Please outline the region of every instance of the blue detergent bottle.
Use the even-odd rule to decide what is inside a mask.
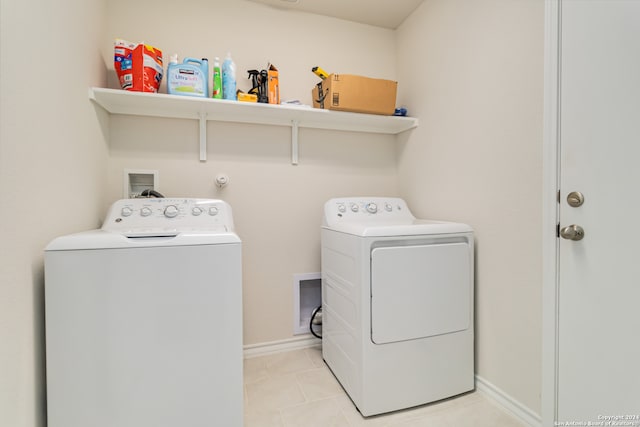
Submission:
[[[237,100],[236,87],[236,66],[231,57],[231,53],[228,53],[222,65],[222,86],[223,98],[227,100]]]
[[[208,82],[209,70],[208,61],[205,57],[200,60],[193,58],[185,58],[182,63],[177,63],[177,56],[174,63],[173,57],[168,67],[167,74],[167,90],[169,94],[202,97],[208,97]]]

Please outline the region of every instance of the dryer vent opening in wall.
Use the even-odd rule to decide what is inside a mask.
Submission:
[[[306,273],[304,274],[298,274],[294,275],[293,284],[294,306],[293,329],[293,334],[298,335],[310,333],[309,327],[312,313],[316,308],[320,306],[322,302],[321,295],[321,273]]]
[[[155,170],[125,169],[123,181],[124,181],[123,198],[135,198],[140,197],[141,193],[146,190],[153,191],[159,191],[159,171]]]

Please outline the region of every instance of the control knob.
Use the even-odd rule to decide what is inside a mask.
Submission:
[[[152,214],[152,210],[148,207],[143,207],[140,211],[140,215],[144,217],[150,216]]]
[[[388,203],[385,204],[385,209],[387,212],[391,212],[392,210],[392,205]]]
[[[209,208],[209,214],[210,216],[214,216],[218,214],[219,213],[219,209],[216,207],[214,206]]]
[[[338,206],[338,210],[341,214],[342,213],[346,212],[346,208],[344,204],[339,204]]]
[[[197,216],[201,215],[203,212],[202,208],[198,207],[194,207],[192,210],[192,215]]]
[[[357,213],[359,210],[359,208],[357,204],[353,203],[352,203],[350,207],[352,212]]]
[[[378,209],[376,204],[374,203],[369,203],[366,205],[366,209],[369,213],[374,214],[376,213]]]
[[[168,218],[172,218],[176,217],[179,213],[179,210],[177,206],[173,205],[168,205],[164,210],[164,215]]]
[[[133,211],[130,207],[123,207],[121,210],[121,214],[123,217],[127,217],[131,215],[132,215]]]

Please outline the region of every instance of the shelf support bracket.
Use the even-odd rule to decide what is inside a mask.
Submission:
[[[298,165],[299,157],[299,143],[298,139],[299,129],[299,122],[296,120],[292,120],[292,129],[291,152],[292,157],[291,160],[292,165]]]
[[[207,121],[207,113],[199,112],[199,121],[200,157],[200,161],[207,161],[207,133],[206,129]]]

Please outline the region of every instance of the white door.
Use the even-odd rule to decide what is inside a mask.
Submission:
[[[640,426],[640,248],[640,67],[640,0],[562,0],[560,18],[560,228],[576,224],[584,228],[584,239],[577,241],[560,238],[559,242],[558,345],[558,422],[586,422],[578,425],[617,425]],[[567,201],[568,192],[583,192],[584,205],[572,208]],[[609,420],[627,424],[606,424]],[[586,424],[590,421],[604,424]]]

